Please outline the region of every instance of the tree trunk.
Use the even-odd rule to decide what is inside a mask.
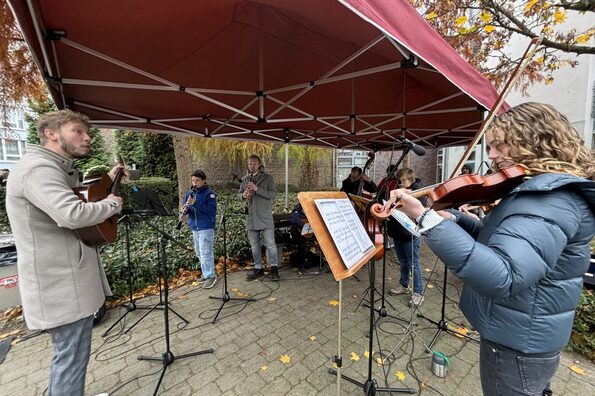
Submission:
[[[181,206],[182,201],[186,192],[189,190],[190,186],[191,175],[193,171],[192,166],[192,158],[189,147],[189,138],[175,135],[173,137],[173,144],[174,148],[178,180],[179,201]]]

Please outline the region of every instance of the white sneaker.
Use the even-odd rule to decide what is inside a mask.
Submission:
[[[217,282],[217,278],[216,276],[212,276],[214,277],[207,278],[203,285],[203,286],[205,289],[209,289],[213,287],[216,283]]]
[[[413,293],[412,296],[410,303],[410,307],[412,305],[416,307],[420,306],[423,302],[424,300],[424,296],[420,294],[416,293]]]

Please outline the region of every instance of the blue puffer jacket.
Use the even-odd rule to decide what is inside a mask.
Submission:
[[[215,229],[217,204],[216,203],[216,196],[213,190],[212,190],[206,185],[205,185],[195,191],[195,203],[188,207],[188,224],[191,230],[196,231],[208,229]],[[189,190],[186,194],[184,201],[186,202],[191,192]]]
[[[582,288],[582,275],[588,269],[590,255],[589,242],[595,233],[595,182],[569,175],[543,174],[531,178],[516,188],[497,205],[493,211],[480,222],[463,215],[457,215],[457,222],[443,221],[425,234],[425,241],[455,275],[464,280],[465,284],[460,304],[461,309],[472,325],[484,338],[525,353],[541,353],[559,350],[567,343],[572,329],[575,310]]]

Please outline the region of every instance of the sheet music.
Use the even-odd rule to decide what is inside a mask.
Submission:
[[[364,257],[366,253],[374,249],[374,245],[371,241],[366,232],[349,199],[316,199],[315,203],[339,253],[345,265],[349,269]]]
[[[391,216],[396,220],[409,232],[416,237],[420,237],[417,226],[414,221],[409,218],[409,217],[399,210],[396,209],[391,211]],[[387,202],[384,200],[384,205]]]

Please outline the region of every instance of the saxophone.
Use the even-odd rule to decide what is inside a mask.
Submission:
[[[249,213],[250,200],[252,199],[253,194],[253,190],[250,190],[246,189],[245,191],[246,195],[245,198],[247,202],[245,208],[245,214],[248,215]],[[254,183],[256,182],[256,178],[249,170],[248,172],[248,183]]]

